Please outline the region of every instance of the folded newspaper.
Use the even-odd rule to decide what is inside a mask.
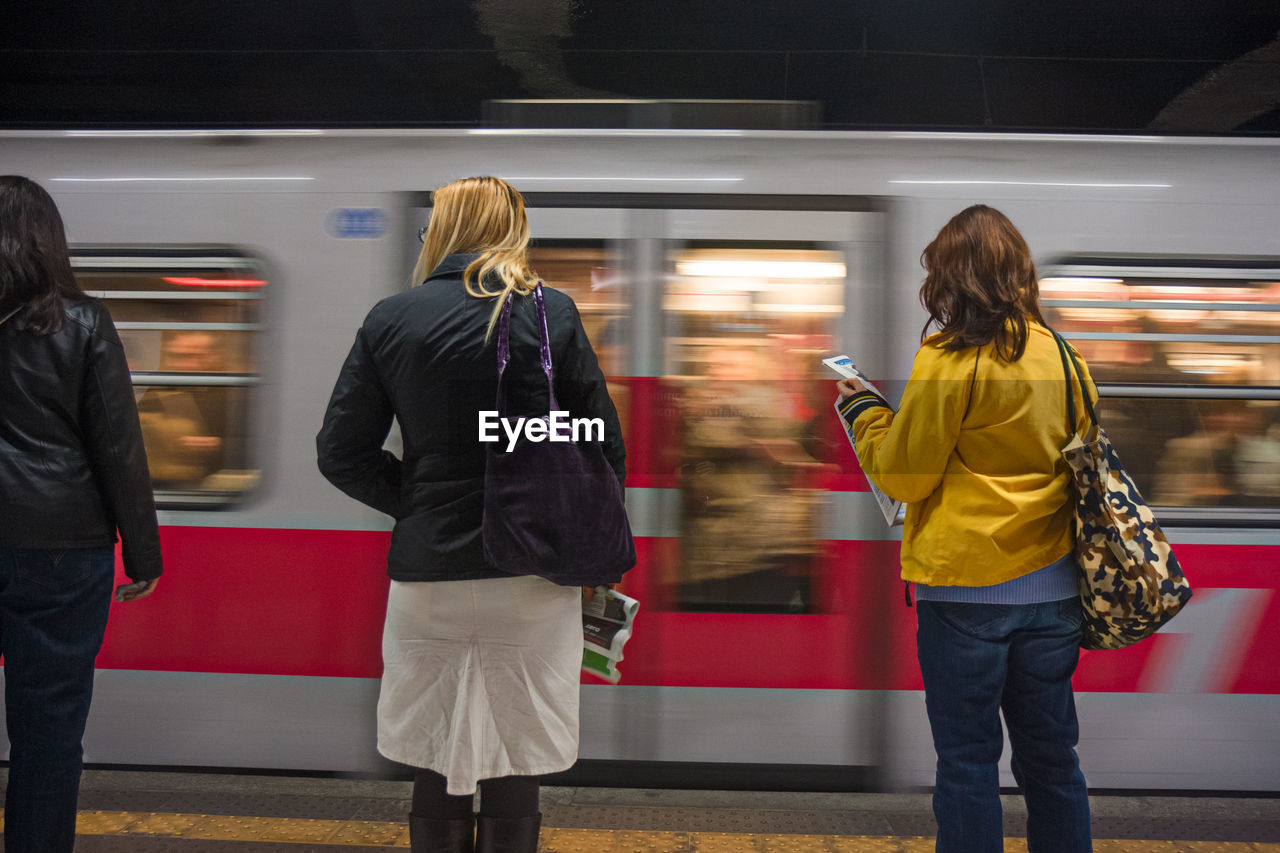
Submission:
[[[859,380],[867,389],[887,402],[887,398],[861,373],[846,354],[822,359],[823,363],[842,376]],[[867,481],[887,524],[891,526],[899,522],[899,516],[903,503],[886,495],[868,475]],[[857,451],[853,428],[840,413],[841,398],[837,398],[834,405],[838,417],[857,458]]]
[[[598,587],[591,601],[583,600],[583,634],[584,644],[582,669],[612,683],[617,683],[621,676],[616,666],[623,658],[623,647],[631,636],[635,616],[640,604],[637,600],[607,587]]]

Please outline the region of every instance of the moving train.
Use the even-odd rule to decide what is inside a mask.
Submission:
[[[897,575],[898,528],[885,524],[832,411],[834,386],[820,359],[846,352],[894,398],[907,377],[925,317],[917,299],[920,251],[952,213],[979,201],[1002,209],[1022,230],[1036,256],[1046,316],[1087,357],[1102,392],[1102,421],[1163,524],[1197,596],[1160,634],[1128,650],[1084,652],[1076,678],[1083,768],[1093,789],[1280,791],[1280,349],[1280,139],[864,132],[457,130],[0,131],[0,171],[28,175],[52,191],[65,219],[81,287],[107,302],[127,346],[160,509],[166,573],[151,599],[113,607],[86,738],[87,763],[383,774],[396,770],[376,754],[374,726],[390,520],[350,500],[320,478],[313,441],[339,367],[368,308],[407,286],[434,188],[464,175],[498,174],[527,194],[537,271],[577,300],[620,410],[628,451],[628,503],[640,557],[622,588],[642,603],[616,686],[584,676],[580,781],[599,784],[889,790],[931,785],[933,759],[914,648],[914,618]]]

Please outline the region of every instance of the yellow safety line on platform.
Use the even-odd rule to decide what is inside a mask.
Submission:
[[[343,845],[391,848],[408,848],[408,826],[400,822],[309,819],[106,811],[80,811],[76,834],[83,836],[123,836],[199,840]],[[934,850],[932,838],[907,837],[578,829],[543,827],[538,848],[543,853],[776,853],[924,853]],[[1280,853],[1280,844],[1240,842],[1133,840],[1094,840],[1094,853]],[[1005,853],[1026,853],[1026,839],[1007,839]]]

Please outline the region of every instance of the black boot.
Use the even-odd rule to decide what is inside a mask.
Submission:
[[[541,814],[523,818],[497,818],[480,814],[478,817],[475,853],[537,853]]]
[[[410,825],[411,853],[473,853],[475,846],[475,819],[471,816],[456,819],[440,820],[410,814],[409,819]]]

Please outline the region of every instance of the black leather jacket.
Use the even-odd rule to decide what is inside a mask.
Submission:
[[[458,580],[509,576],[485,563],[480,535],[486,446],[478,440],[478,411],[496,409],[496,337],[485,343],[485,329],[495,302],[466,294],[460,273],[476,255],[449,255],[422,285],[379,302],[367,315],[338,378],[317,441],[319,467],[324,476],[350,496],[396,519],[388,561],[389,576],[398,581]],[[544,287],[557,400],[572,417],[601,417],[605,427],[604,453],[621,482],[625,476],[625,452],[617,414],[574,302],[560,291]],[[511,356],[505,379],[508,415],[547,414],[547,382],[540,368],[534,303],[531,296],[515,299],[510,328]],[[404,445],[403,460],[382,449],[394,417],[399,423]]]
[[[156,512],[129,371],[118,334],[105,307],[88,297],[76,301],[64,300],[65,320],[58,331],[39,336],[25,329],[20,314],[0,325],[0,544],[14,548],[53,549],[107,546],[121,538],[125,572],[135,581],[160,577],[162,568]]]

